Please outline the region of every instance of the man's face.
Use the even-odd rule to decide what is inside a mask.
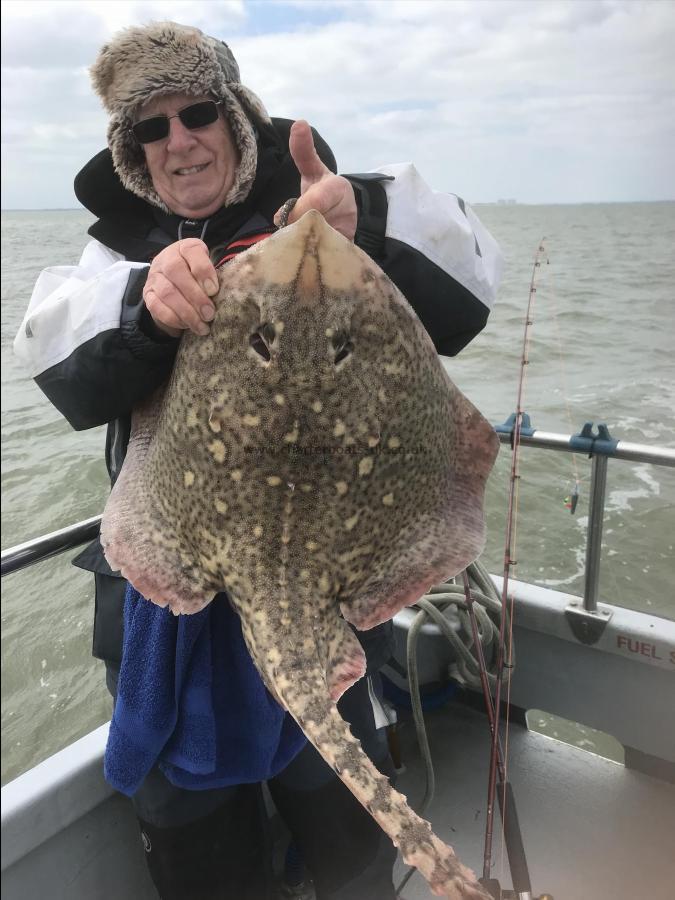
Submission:
[[[212,124],[193,130],[186,128],[176,114],[185,107],[210,98],[206,95],[196,96],[182,93],[162,96],[152,99],[139,110],[135,121],[162,114],[170,117],[169,133],[166,138],[143,145],[148,168],[156,192],[173,213],[190,218],[206,218],[221,208],[232,185],[239,160],[239,153],[228,125],[222,115]]]

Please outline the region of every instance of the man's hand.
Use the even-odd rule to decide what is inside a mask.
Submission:
[[[301,195],[288,218],[288,225],[294,222],[311,209],[318,210],[330,225],[350,240],[353,240],[357,223],[357,208],[352,186],[348,180],[331,172],[321,160],[316,151],[310,126],[305,120],[298,120],[292,125],[289,142],[290,153],[301,175]],[[278,220],[279,212],[275,215],[275,224],[279,224]]]
[[[209,258],[208,248],[204,242],[195,238],[188,238],[169,245],[156,256],[151,264],[143,295],[146,307],[156,325],[167,334],[177,337],[187,328],[196,334],[204,336],[209,333],[208,323],[215,317],[215,307],[209,298],[218,292],[218,276]]]

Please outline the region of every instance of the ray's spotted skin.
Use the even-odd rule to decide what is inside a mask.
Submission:
[[[134,412],[132,436],[125,464],[105,510],[101,536],[107,558],[145,597],[178,613],[195,613],[225,589],[240,615],[247,646],[268,687],[299,724],[313,744],[439,896],[472,900],[488,897],[473,876],[371,764],[334,705],[343,692],[365,673],[362,648],[345,620],[368,630],[415,601],[432,585],[462,570],[481,553],[484,541],[483,494],[499,446],[491,426],[450,381],[425,330],[399,291],[369,257],[328,226],[318,212],[310,212],[231,261],[221,271],[216,315],[207,338],[185,333],[168,387]]]
[[[278,213],[277,224],[279,228],[283,228],[287,226],[289,217],[297,202],[298,198],[291,198],[283,204]]]

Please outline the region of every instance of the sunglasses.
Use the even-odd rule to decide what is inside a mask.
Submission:
[[[131,130],[140,144],[151,143],[165,138],[169,135],[170,127],[170,119],[179,118],[184,127],[190,130],[194,130],[205,127],[215,122],[219,117],[218,103],[212,99],[195,103],[184,108],[173,116],[158,115],[143,119],[133,125]]]

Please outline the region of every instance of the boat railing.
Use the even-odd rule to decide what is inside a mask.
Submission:
[[[603,624],[601,618],[607,612],[598,608],[601,545],[608,463],[610,459],[647,463],[675,468],[675,449],[613,439],[603,424],[594,432],[592,423],[587,423],[577,435],[569,435],[534,429],[530,426],[529,417],[522,415],[519,439],[522,446],[554,451],[574,453],[591,456],[591,467],[589,501],[589,516],[586,547],[583,608],[578,610],[578,638],[583,641],[586,633]],[[102,516],[98,515],[1,551],[1,573],[2,577],[93,540],[97,536]],[[507,444],[513,442],[515,414],[505,424],[494,426],[501,442]]]
[[[93,540],[98,534],[102,518],[101,514],[95,516],[47,534],[43,535],[2,551],[1,558],[1,577],[25,568]]]
[[[606,623],[607,609],[599,609],[598,605],[601,550],[607,476],[609,459],[648,463],[662,466],[675,467],[675,449],[619,440],[612,437],[605,424],[599,424],[597,432],[593,430],[593,423],[586,423],[578,434],[568,435],[538,430],[531,427],[529,417],[523,413],[519,437],[522,446],[587,455],[591,458],[591,466],[587,534],[584,573],[583,606],[576,610],[572,608],[567,610],[568,620],[578,639],[592,644]],[[513,443],[515,413],[503,425],[494,426],[502,443]]]

